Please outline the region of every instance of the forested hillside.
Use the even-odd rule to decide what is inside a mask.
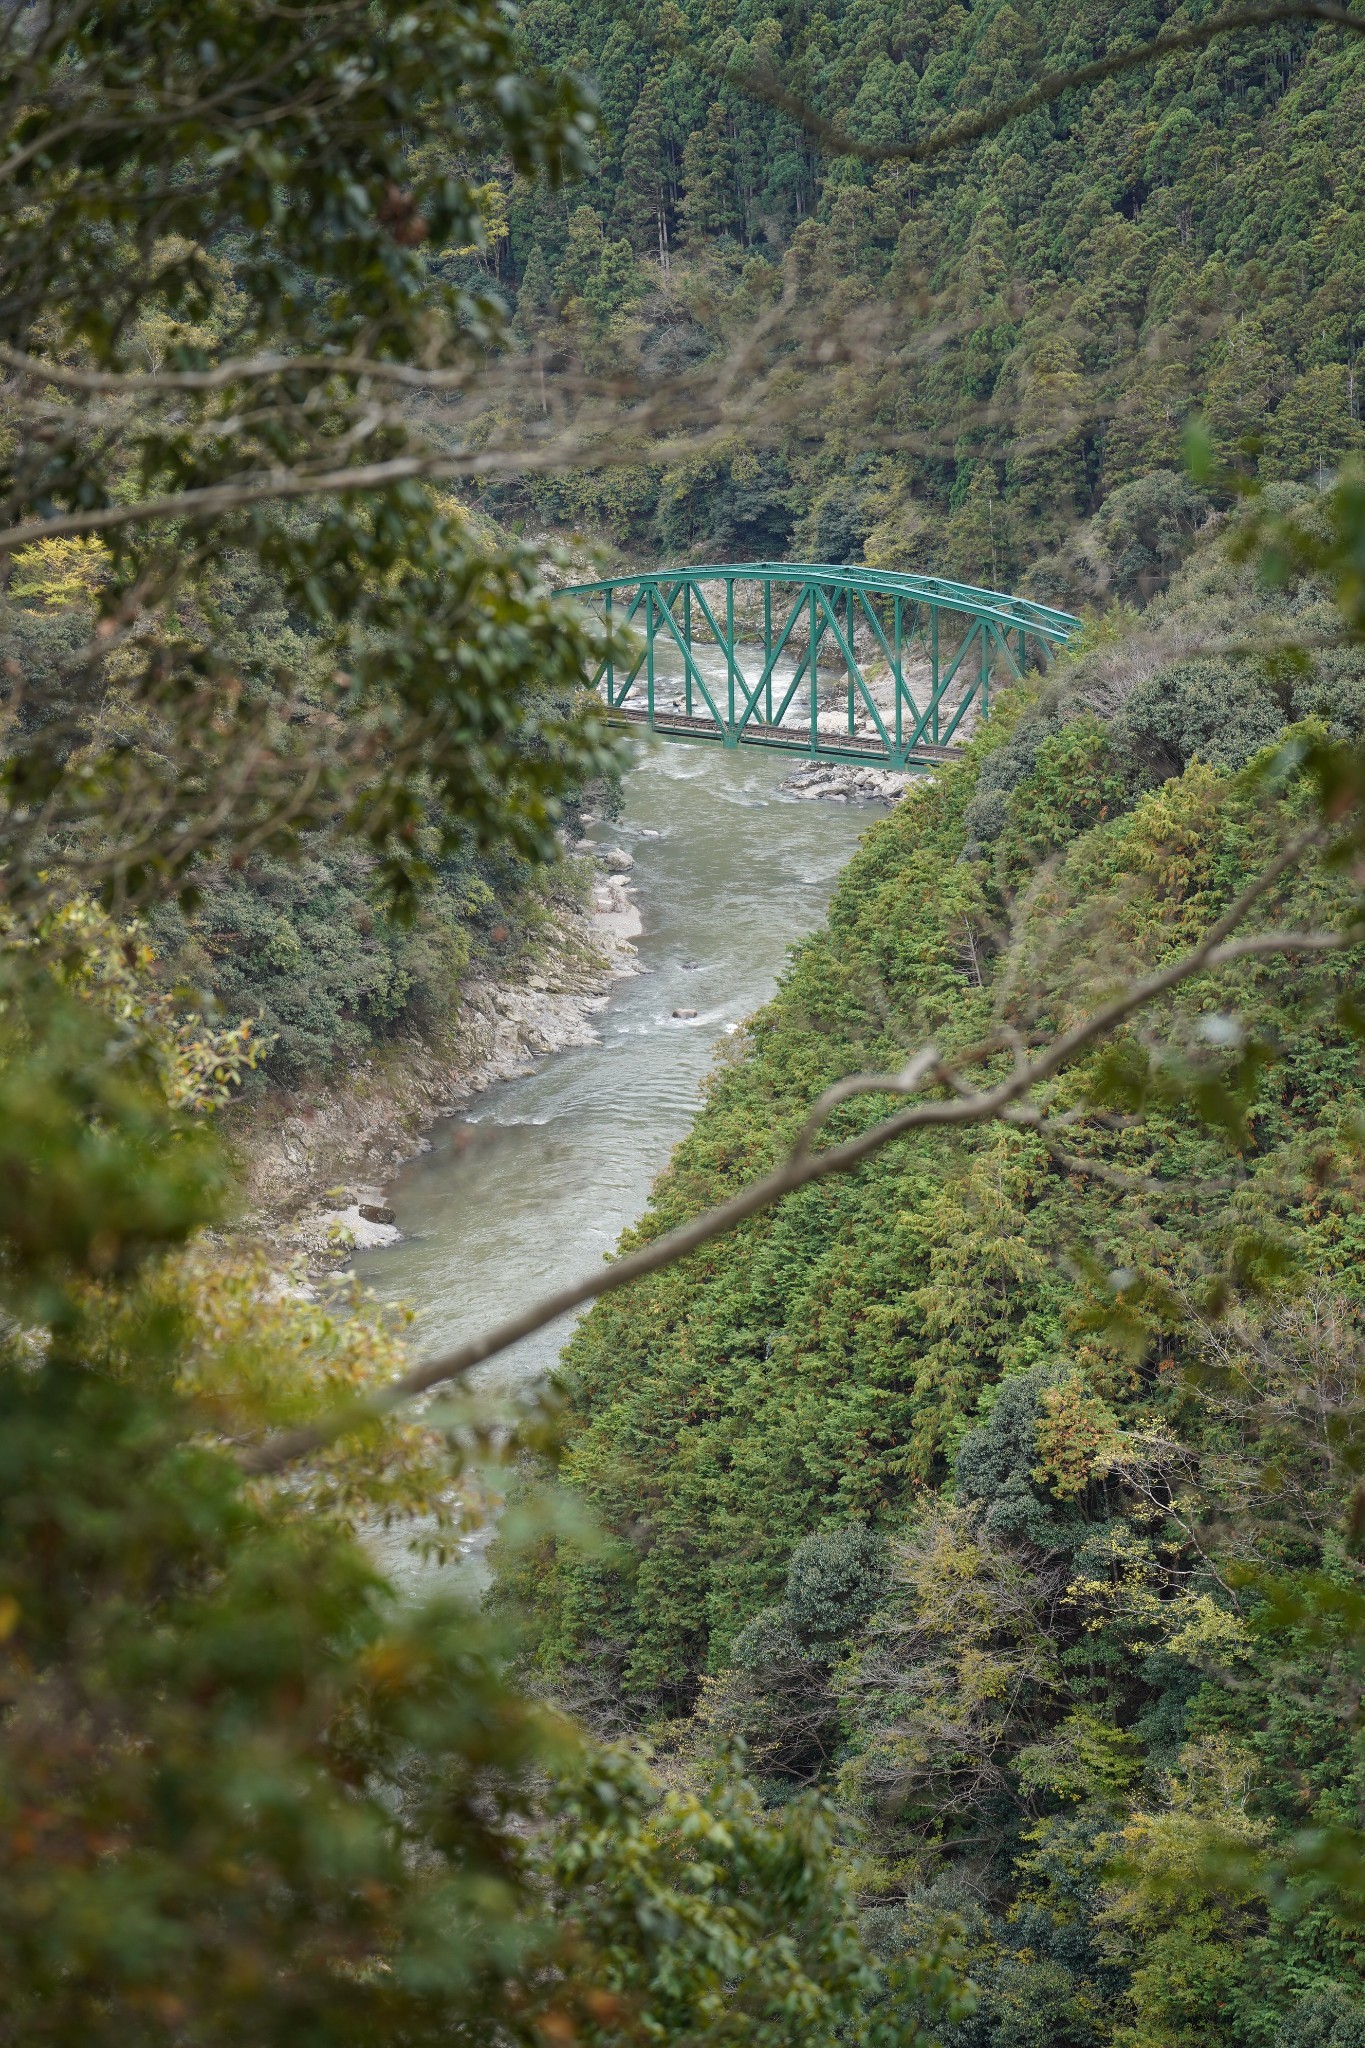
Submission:
[[[819,416],[784,431],[770,421],[671,469],[619,468],[492,491],[509,514],[592,523],[639,551],[734,559],[773,556],[934,568],[1067,601],[1150,594],[1177,561],[1206,507],[1177,478],[1189,414],[1205,415],[1217,452],[1266,478],[1315,480],[1362,440],[1359,352],[1365,337],[1365,48],[1302,23],[1263,27],[1064,97],[980,144],[921,165],[821,154],[800,124],[745,90],[744,80],[770,80],[863,143],[886,146],[1011,99],[1043,71],[1075,65],[1207,11],[1122,0],[998,0],[968,9],[950,0],[667,2],[649,15],[588,0],[528,0],[524,27],[538,55],[582,67],[597,83],[608,128],[588,181],[560,193],[502,178],[491,206],[494,243],[470,275],[492,273],[517,302],[517,329],[550,367],[638,365],[649,375],[699,369],[748,333],[784,287],[838,333],[861,320],[873,339],[831,388]]]
[[[337,646],[300,604],[291,604],[281,579],[241,552],[192,603],[181,603],[179,626],[187,638],[216,625],[225,694],[248,707],[254,747],[286,757],[301,744],[317,747],[326,822],[304,835],[301,849],[262,831],[236,860],[202,859],[186,892],[156,905],[147,923],[163,987],[192,987],[233,1022],[252,1018],[265,1055],[248,1091],[268,1080],[288,1087],[364,1059],[404,1030],[438,1038],[471,968],[493,974],[514,972],[563,903],[576,901],[581,885],[571,870],[543,869],[509,846],[443,845],[441,827],[449,815],[426,787],[413,842],[431,864],[430,885],[400,918],[382,898],[373,850],[346,840],[335,828],[355,794],[349,751],[379,742],[383,721],[356,719],[346,697],[354,679],[336,670]],[[24,673],[35,698],[59,700],[79,670],[113,576],[110,554],[97,543],[57,539],[17,551],[0,620],[0,658]],[[130,754],[148,807],[167,772],[172,730],[163,707],[140,705],[129,688],[125,656],[92,723],[90,742]],[[108,827],[79,817],[72,838],[97,873]],[[501,549],[507,538],[446,503],[473,541]],[[369,652],[377,667],[385,660],[385,639],[377,633]]]
[[[1363,2048],[1365,1464],[1360,951],[1365,933],[1365,474],[1312,490],[1358,442],[1360,43],[1284,27],[1103,87],[922,172],[825,152],[743,89],[767,73],[835,122],[892,139],[1158,23],[1134,10],[762,16],[581,14],[534,0],[524,30],[501,0],[76,0],[8,10],[0,40],[0,739],[0,2036],[43,2048],[921,2048]],[[564,1381],[492,1409],[462,1375],[563,1313],[563,1291],[460,1349],[420,1361],[361,1288],[324,1297],[215,1242],[234,1176],[211,1124],[271,1029],[279,1076],[351,1070],[378,1036],[445,1003],[475,949],[517,944],[583,790],[626,760],[584,682],[613,651],[608,629],[554,593],[543,546],[510,543],[443,487],[499,474],[488,501],[506,519],[586,521],[632,548],[855,554],[1123,598],[1051,678],[1020,677],[970,751],[870,832],[818,934],[728,1059],[636,1234],[642,1243],[770,1162],[826,1082],[939,1045],[894,1091],[922,1124],[855,1174],[810,1184],[584,1321]],[[485,1524],[495,1465],[536,1496],[504,1521],[503,1611],[381,1571],[370,1536],[405,1524],[434,1562]],[[1209,462],[1187,483],[1178,445],[1193,402],[1260,495]],[[876,1117],[884,1072],[814,1134],[826,1146]],[[714,366],[777,305],[754,375]],[[1201,980],[1138,977],[1202,933]],[[515,1229],[555,1230],[539,1185]],[[180,972],[229,1011],[207,1024]]]
[[[982,2006],[947,2037],[964,2048],[1358,2043],[1365,2035],[1358,1934],[1304,1888],[1259,1904],[1200,1860],[1212,1837],[1226,1862],[1355,1815],[1364,1785],[1357,1727],[1360,1650],[1345,1610],[1316,1620],[1304,1575],[1354,1601],[1358,1570],[1342,1528],[1365,1311],[1360,1019],[1347,960],[1268,961],[1206,977],[1065,1078],[1051,1104],[1063,1141],[1003,1127],[906,1138],[849,1179],[822,1182],[588,1317],[566,1355],[567,1479],[605,1531],[598,1549],[545,1542],[508,1579],[537,1615],[538,1659],[553,1685],[609,1725],[667,1723],[684,1758],[739,1736],[775,1800],[820,1781],[842,1802],[868,1921],[892,1953],[955,1921]],[[646,1239],[763,1171],[790,1145],[817,1092],[844,1073],[892,1069],[926,1041],[952,1055],[996,1029],[1028,1042],[1068,1023],[1125,969],[1162,962],[1193,940],[1262,865],[1308,798],[1296,777],[1256,778],[1284,730],[1365,731],[1365,661],[1340,650],[1285,676],[1251,661],[1177,655],[1198,631],[1314,635],[1333,620],[1309,581],[1267,597],[1235,562],[1235,528],[1203,543],[1165,598],[1006,706],[970,756],[871,830],[816,935],[716,1080],[639,1230]],[[1345,885],[1319,872],[1282,885],[1265,921],[1329,922]],[[878,1110],[850,1102],[830,1138],[867,1126]],[[1140,1083],[1152,1043],[1166,1044],[1153,1089]]]
[[[557,376],[704,377],[787,289],[838,337],[851,323],[860,345],[789,424],[760,417],[683,463],[562,469],[488,485],[484,502],[509,523],[584,525],[643,560],[653,555],[800,556],[948,570],[1069,602],[1145,601],[1163,586],[1226,491],[1187,480],[1180,450],[1191,411],[1207,416],[1215,452],[1267,478],[1316,479],[1362,439],[1357,353],[1364,333],[1365,52],[1302,24],[1265,29],[1071,97],[925,168],[821,154],[803,127],[744,86],[767,76],[866,143],[886,144],[1007,98],[1040,71],[1151,34],[1166,18],[1156,9],[836,5],[825,11],[665,7],[649,22],[608,7],[528,0],[520,33],[535,55],[591,77],[604,117],[584,178],[564,185],[514,174],[506,157],[444,159],[479,177],[488,246],[412,245],[431,294],[497,288],[515,308],[512,346],[535,354],[541,379],[512,380],[533,422]],[[499,849],[444,849],[413,929],[375,903],[371,859],[317,842],[299,865],[260,844],[238,868],[202,861],[188,908],[159,911],[153,936],[170,981],[192,984],[269,1036],[268,1074],[290,1085],[444,1016],[471,957],[501,967],[534,937],[543,892],[526,862]],[[341,816],[363,734],[348,705],[353,672],[280,573],[241,554],[178,620],[188,646],[216,629],[240,718],[259,721],[282,758],[321,746]],[[67,691],[113,573],[98,541],[53,540],[16,556],[0,648],[45,694]],[[159,301],[134,326],[139,361],[203,343],[237,315],[232,251],[224,244],[217,310],[177,326]],[[165,728],[132,705],[117,663],[98,738],[153,761]],[[444,511],[471,542],[499,550],[506,534],[447,499]],[[438,847],[442,816],[429,800],[413,847]],[[294,514],[289,547],[308,547],[309,514]],[[368,633],[368,666],[379,669],[383,629]],[[442,166],[416,154],[414,178]],[[416,409],[441,432],[438,404]]]

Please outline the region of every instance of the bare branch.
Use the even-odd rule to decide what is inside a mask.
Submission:
[[[474,373],[471,368],[425,369],[404,363],[350,355],[265,355],[232,359],[201,371],[130,373],[94,371],[54,363],[0,343],[0,364],[37,381],[84,392],[116,395],[221,390],[238,383],[266,380],[297,373],[345,376],[398,384],[412,389],[444,391],[466,387]]]
[[[1059,99],[1064,94],[1184,52],[1200,49],[1224,35],[1300,19],[1354,34],[1365,34],[1365,16],[1324,0],[1269,0],[1269,4],[1238,7],[1198,24],[1167,30],[1134,49],[1111,52],[1089,63],[1044,75],[1034,87],[999,107],[951,121],[920,140],[881,144],[860,141],[760,71],[736,77],[723,67],[701,59],[685,41],[653,33],[650,38],[751,97],[782,111],[808,132],[825,153],[874,161],[926,162],[997,133],[1016,120]]]
[[[798,1137],[792,1153],[794,1161],[805,1156],[814,1137],[836,1107],[847,1100],[873,1093],[909,1095],[917,1093],[928,1079],[944,1083],[947,1079],[946,1071],[942,1068],[937,1050],[931,1046],[923,1049],[896,1075],[861,1074],[847,1077],[831,1085],[818,1098]]]
[[[535,471],[580,459],[559,450],[549,461],[537,459],[531,450],[511,456],[498,452],[454,455],[434,451],[415,453],[365,465],[313,471],[294,469],[256,474],[236,482],[213,485],[126,505],[113,504],[87,512],[73,512],[21,523],[0,533],[0,551],[11,551],[43,539],[104,532],[164,519],[218,517],[262,503],[296,501],[326,495],[379,490],[400,482]],[[683,444],[691,453],[707,445],[704,435]],[[667,447],[658,459],[674,459]],[[635,455],[618,455],[615,460],[635,460]],[[602,462],[612,459],[609,451],[602,451]]]
[[[382,489],[398,483],[599,471],[641,463],[660,468],[703,455],[721,438],[741,433],[751,445],[772,441],[796,419],[810,416],[833,366],[877,359],[887,347],[886,318],[863,311],[832,329],[806,306],[790,274],[781,300],[749,326],[720,362],[660,380],[615,372],[607,377],[557,369],[552,394],[575,405],[571,415],[509,424],[498,405],[510,399],[515,423],[526,380],[522,356],[433,371],[356,355],[262,355],[232,359],[202,371],[118,373],[65,366],[0,344],[0,361],[31,386],[17,402],[33,421],[36,443],[70,431],[70,407],[41,397],[43,383],[61,385],[94,407],[111,402],[100,423],[112,449],[127,436],[129,416],[118,398],[139,393],[152,402],[255,385],[262,393],[261,410],[239,405],[228,418],[176,419],[181,437],[238,442],[242,465],[207,481],[148,498],[44,512],[0,531],[0,553],[50,539],[128,530],[144,523],[191,519],[205,524],[260,505]],[[979,458],[1027,455],[1059,445],[1085,421],[1107,416],[1113,402],[1088,385],[1082,403],[1072,400],[1036,432],[998,439],[1002,419],[994,402],[976,407],[946,431],[891,432],[867,423],[867,446],[934,457],[950,453],[970,424],[984,433],[973,448]],[[356,427],[338,435],[334,408],[321,435],[315,401],[335,376],[353,380],[358,392],[339,403],[365,406],[373,431],[393,430],[400,440],[368,464],[355,461]],[[412,416],[399,401],[423,396],[461,399],[461,441],[438,446],[414,433]],[[901,359],[932,352],[958,325],[937,320],[907,348],[896,343]],[[359,397],[370,379],[396,388],[393,407]],[[277,455],[282,425],[301,440],[287,461]],[[304,392],[283,400],[294,372],[302,373]],[[482,429],[496,419],[496,432],[486,439]]]
[[[113,531],[164,520],[219,518],[258,505],[385,489],[394,483],[540,475],[567,470],[586,473],[643,463],[660,468],[692,460],[733,435],[756,411],[755,395],[750,391],[738,416],[727,414],[693,430],[649,439],[679,395],[666,391],[623,418],[601,420],[599,439],[586,429],[538,444],[454,450],[421,449],[365,465],[312,467],[305,464],[247,473],[235,479],[158,497],[29,520],[0,531],[0,553],[10,552],[42,540]],[[1005,443],[980,445],[977,456],[1018,456],[1052,448],[1073,430],[1069,424]],[[866,446],[941,456],[952,435],[868,434]],[[763,431],[771,439],[782,415],[769,407]]]
[[[1106,1003],[1046,1044],[1032,1060],[1016,1059],[1012,1071],[993,1087],[958,1093],[950,1099],[916,1103],[868,1129],[817,1154],[809,1149],[815,1113],[802,1130],[795,1149],[778,1167],[722,1203],[594,1273],[540,1300],[471,1342],[411,1370],[383,1388],[312,1425],[282,1433],[242,1452],[241,1462],[251,1474],[271,1474],[436,1387],[462,1377],[498,1353],[577,1308],[677,1262],[798,1189],[826,1176],[848,1173],[890,1143],[919,1128],[962,1128],[1009,1117],[1031,1090],[1154,1001],[1199,974],[1270,954],[1340,951],[1365,939],[1365,925],[1336,931],[1269,931],[1233,941],[1229,936],[1275,883],[1325,836],[1318,827],[1296,836],[1235,900],[1197,946],[1163,968],[1125,985]],[[856,1077],[825,1092],[823,1116],[851,1095],[871,1092],[904,1093],[931,1080],[953,1083],[934,1048],[926,1048],[897,1075]],[[977,1063],[999,1047],[994,1039],[963,1058],[961,1065]]]

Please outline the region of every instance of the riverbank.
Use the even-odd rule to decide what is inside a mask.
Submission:
[[[343,1267],[357,1253],[394,1245],[400,1234],[386,1190],[405,1165],[431,1150],[442,1127],[499,1084],[525,1081],[553,1056],[601,1044],[600,1019],[618,982],[641,971],[635,948],[642,921],[633,896],[634,857],[616,842],[635,834],[600,821],[569,858],[582,862],[583,901],[564,891],[531,952],[508,973],[471,975],[439,1036],[406,1031],[339,1076],[315,1079],[295,1092],[275,1089],[227,1114],[222,1127],[238,1163],[244,1205],[236,1233],[280,1260],[304,1259],[317,1274]],[[777,783],[773,794],[862,806],[897,802],[910,778],[840,764],[800,763]],[[709,1041],[716,1015],[680,1001],[670,1012],[671,1026],[698,1024]],[[702,764],[678,762],[685,784]],[[660,834],[646,827],[641,852]]]
[[[877,811],[857,804],[794,803],[780,786],[790,763],[765,751],[662,746],[642,749],[622,783],[620,816],[591,826],[593,841],[631,853],[645,916],[638,961],[646,971],[616,984],[593,1040],[538,1063],[530,1076],[503,1082],[431,1130],[432,1145],[387,1183],[382,1204],[393,1209],[403,1241],[359,1255],[355,1271],[379,1297],[414,1312],[413,1345],[426,1356],[448,1348],[594,1267],[642,1212],[655,1177],[692,1123],[714,1074],[744,1042],[746,1022],[770,997],[796,946],[821,924],[830,891]],[[489,1366],[481,1384],[509,1392],[553,1369],[568,1328],[558,1324],[524,1341]]]
[[[316,1078],[296,1091],[274,1090],[227,1113],[221,1128],[238,1166],[244,1201],[237,1232],[283,1258],[301,1254],[319,1271],[345,1264],[354,1251],[395,1241],[398,1234],[384,1214],[382,1187],[406,1161],[431,1148],[427,1131],[495,1084],[527,1075],[552,1054],[597,1042],[599,1017],[615,983],[640,971],[634,942],[642,926],[624,859],[605,849],[582,905],[562,899],[531,954],[505,976],[471,975],[439,1036],[405,1033],[341,1076]]]

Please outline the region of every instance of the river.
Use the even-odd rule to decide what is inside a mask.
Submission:
[[[844,804],[793,800],[778,790],[791,762],[758,751],[661,744],[642,749],[624,784],[622,817],[591,826],[591,839],[630,851],[644,930],[637,947],[643,973],[617,983],[600,1023],[600,1043],[556,1054],[532,1074],[496,1086],[434,1131],[432,1149],[407,1165],[389,1192],[403,1240],[357,1261],[365,1283],[383,1299],[406,1301],[416,1312],[412,1346],[418,1355],[450,1347],[593,1266],[643,1210],[651,1184],[692,1118],[719,1043],[770,996],[792,943],[820,923],[837,876],[876,812]],[[490,1389],[510,1389],[550,1370],[572,1325],[568,1317],[490,1362],[480,1379]],[[467,1568],[481,1576],[481,1545],[475,1540]],[[387,1562],[407,1579],[397,1550],[385,1543]]]

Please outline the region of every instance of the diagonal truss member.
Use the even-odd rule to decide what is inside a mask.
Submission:
[[[1045,667],[1082,629],[1074,615],[1021,598],[940,578],[850,566],[746,563],[655,570],[572,587],[563,593],[592,607],[612,631],[611,646],[593,681],[618,716],[675,740],[764,746],[820,758],[904,769],[929,768],[958,754],[965,719],[989,717],[993,682],[1020,677],[1030,665]],[[659,650],[665,653],[670,673],[660,676]]]

